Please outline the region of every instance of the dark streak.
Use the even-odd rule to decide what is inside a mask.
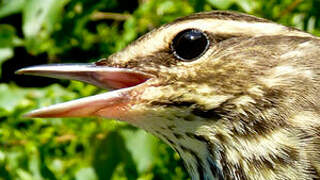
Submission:
[[[229,163],[226,161],[226,157],[223,151],[219,151],[220,157],[221,155],[220,163],[222,167],[222,171],[225,176],[226,179],[234,179],[234,177],[232,177],[232,173],[230,172],[231,168]]]
[[[172,146],[176,146],[176,143],[166,136],[164,134],[163,136]]]
[[[168,128],[169,130],[174,131],[174,129],[177,127],[174,125],[169,125]]]
[[[173,101],[167,100],[169,101],[161,102],[152,102],[152,105],[164,106],[169,107],[192,107],[192,113],[197,116],[210,120],[218,120],[222,118],[220,114],[218,113],[217,113],[216,109],[205,110],[201,107],[197,107],[197,103],[192,101]],[[185,119],[188,121],[192,121],[193,120],[192,117],[190,117]]]
[[[232,11],[212,11],[210,12],[205,12],[197,13],[184,17],[178,19],[173,22],[172,24],[183,21],[199,19],[203,19],[207,18],[212,19],[232,20],[238,21],[253,22],[261,22],[272,23],[271,21],[261,18],[253,16],[247,14],[231,12]]]
[[[204,178],[204,174],[205,170],[201,162],[201,160],[197,154],[197,153],[190,149],[186,147],[182,146],[181,145],[181,149],[185,152],[188,153],[195,158],[195,159],[197,163],[197,170],[199,175],[199,179],[201,180],[205,180]]]
[[[248,179],[243,169],[243,167],[242,167],[238,164],[234,165],[234,167],[235,171],[234,169],[234,175],[236,178],[237,179],[242,180],[246,180]]]
[[[218,120],[222,118],[214,109],[210,110],[204,110],[197,108],[195,109],[193,109],[192,113],[200,117],[205,118],[211,120]]]
[[[195,104],[195,102],[187,101],[172,101],[168,100],[164,102],[154,101],[150,104],[155,105],[162,106],[173,107],[189,107]]]
[[[174,133],[172,134],[178,139],[184,138],[183,137],[183,135],[182,134]]]
[[[194,134],[189,132],[186,132],[186,136],[187,136],[193,139],[194,138]]]
[[[221,142],[218,143],[225,144],[227,142],[226,138],[223,134],[219,133],[216,133],[215,137]]]
[[[219,168],[213,161],[214,160],[208,159],[207,160],[208,164],[210,165],[210,169],[213,175],[214,176],[218,178],[218,180],[224,180],[223,176],[220,169]]]

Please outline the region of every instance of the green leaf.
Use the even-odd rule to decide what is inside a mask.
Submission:
[[[3,25],[0,25],[0,48],[5,48],[12,47],[14,44],[14,39],[16,38],[16,34],[15,29],[13,26],[5,24],[1,24]]]
[[[5,165],[5,163],[0,163],[0,180],[11,180],[12,179],[9,172],[8,171]]]
[[[114,131],[110,133],[109,133],[105,139],[102,139],[96,149],[94,158],[93,163],[95,170],[99,179],[111,179],[118,166],[122,163],[124,163],[125,167],[125,172],[129,179],[135,179],[137,178],[137,174],[136,170],[135,165],[132,159],[132,156],[128,150],[124,143],[125,140],[123,138],[118,132]]]
[[[143,173],[146,172],[152,168],[155,164],[156,151],[158,144],[158,139],[153,136],[147,133],[143,130],[122,130],[121,133],[124,138],[126,141],[125,142],[126,146],[132,155],[132,156],[134,160],[137,165],[137,169],[139,173]]]
[[[42,1],[36,0],[29,0],[24,8],[23,13],[23,29],[24,35],[28,38],[37,36],[41,32],[46,34],[51,33],[57,20],[57,19],[61,13],[62,9],[64,6],[68,1],[69,0],[40,0]]]
[[[76,180],[96,180],[98,179],[93,168],[89,167],[85,168],[83,168],[78,171],[77,172],[75,176],[76,176]]]
[[[4,111],[8,113],[13,113],[16,109],[20,107],[25,108],[30,108],[30,106],[38,106],[36,107],[43,106],[47,106],[56,102],[56,103],[72,99],[76,97],[75,93],[70,92],[58,85],[52,85],[46,88],[39,89],[31,88],[20,88],[13,84],[0,84],[0,111]]]
[[[8,84],[0,84],[0,109],[4,110],[9,113],[14,111],[14,110],[19,104],[24,97],[25,95],[25,91],[21,90],[20,91],[17,87],[6,85]]]
[[[13,57],[14,55],[13,47],[17,46],[22,44],[22,41],[16,36],[16,32],[14,27],[10,25],[6,24],[2,24],[1,26],[0,24],[0,77],[1,75],[1,66],[3,62]]]
[[[239,0],[234,2],[246,12],[249,13],[253,12],[253,11],[257,6],[257,4],[258,2],[250,0]]]
[[[206,0],[189,0],[190,3],[196,12],[199,12],[204,10],[204,5],[206,4]]]
[[[231,6],[236,5],[240,8],[238,9],[246,12],[249,13],[253,11],[257,6],[258,1],[246,0],[207,0],[211,5],[219,9],[226,10],[227,10],[232,7]]]
[[[229,8],[234,2],[234,0],[207,0],[208,2],[209,3],[213,6],[219,9],[225,10]]]
[[[29,167],[28,167],[30,172],[32,173],[33,179],[42,179],[40,169],[41,165],[40,164],[39,152],[35,147],[31,148],[29,146],[30,150],[28,152],[30,153],[29,160]]]
[[[0,78],[1,76],[2,70],[1,66],[3,62],[13,57],[14,53],[12,48],[0,48]]]
[[[17,13],[21,11],[25,4],[26,0],[2,0],[4,1],[0,2],[0,18],[2,18],[8,16],[12,14]]]
[[[22,169],[18,169],[17,172],[17,176],[18,174],[19,179],[24,180],[34,180],[34,177],[28,172]]]

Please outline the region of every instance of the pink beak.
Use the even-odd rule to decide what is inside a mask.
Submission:
[[[105,66],[99,66],[92,64],[57,64],[55,65],[43,65],[30,67],[21,69],[16,72],[18,74],[25,74],[66,79],[78,80],[92,84],[102,88],[107,88],[120,89],[106,93],[105,93],[58,104],[32,111],[24,116],[31,117],[91,117],[95,116],[102,117],[113,118],[121,120],[127,119],[126,114],[130,108],[130,106],[136,103],[136,96],[143,85],[147,80],[153,77],[152,75],[131,69],[107,67]]]

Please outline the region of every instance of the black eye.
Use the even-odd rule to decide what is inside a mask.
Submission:
[[[198,57],[204,53],[207,49],[209,44],[209,39],[208,41],[207,35],[200,31],[195,29],[189,29],[181,32],[176,35],[172,42],[171,47],[176,57],[183,60],[192,60]]]

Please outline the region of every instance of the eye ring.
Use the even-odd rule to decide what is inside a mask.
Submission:
[[[207,34],[200,30],[196,29],[187,29],[180,32],[174,37],[170,46],[174,56],[179,59],[185,61],[192,61],[199,58],[200,57],[206,52],[210,44],[210,41]]]

